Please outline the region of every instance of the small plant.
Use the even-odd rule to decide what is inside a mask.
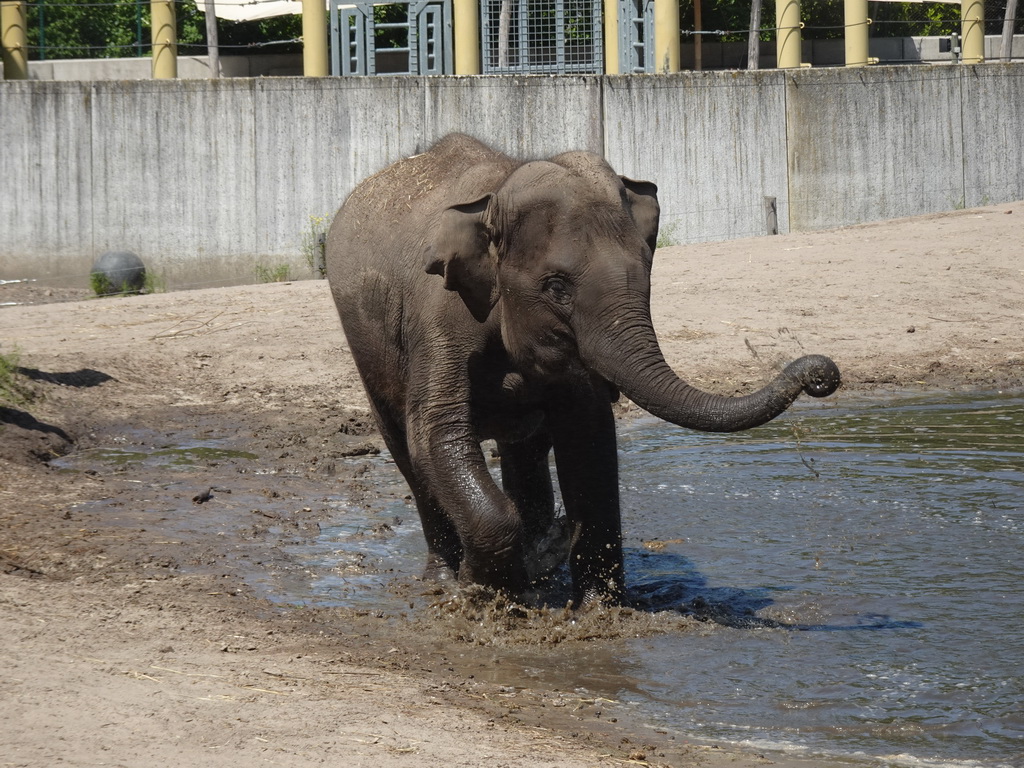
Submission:
[[[164,277],[147,270],[143,287],[142,292],[146,294],[159,293],[167,292],[166,281]]]
[[[309,216],[308,228],[302,234],[301,248],[304,259],[311,272],[318,278],[323,278],[325,274],[323,242],[331,220],[331,214],[325,214],[321,216]]]
[[[258,263],[255,268],[256,277],[258,281],[263,283],[280,282],[288,282],[290,279],[290,267],[287,263],[274,266],[266,266]]]
[[[666,248],[677,244],[675,228],[674,226],[662,226],[659,231],[658,237],[656,243],[656,248]]]
[[[106,275],[101,272],[94,272],[90,274],[90,286],[96,296],[100,297],[113,295],[117,296],[136,295],[140,293],[149,293],[162,292],[166,290],[164,279],[146,271],[145,280],[141,289],[134,288],[126,281],[119,286],[115,286]]]
[[[5,355],[0,353],[0,404],[11,405],[24,405],[33,399],[33,393],[23,381],[19,369],[19,356],[17,350]]]
[[[113,286],[108,278],[105,274],[98,272],[94,272],[90,274],[90,286],[96,296],[104,296],[115,292]]]

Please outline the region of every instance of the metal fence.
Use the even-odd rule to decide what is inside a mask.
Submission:
[[[623,73],[637,73],[652,72],[654,68],[652,57],[654,34],[654,0],[619,0],[619,71]]]
[[[482,71],[486,74],[538,73],[600,73],[604,72],[602,1],[598,0],[481,0]]]
[[[957,0],[912,0],[906,3],[883,0],[869,3],[869,35],[870,39],[921,38],[935,37],[951,38],[961,34],[961,3]],[[706,0],[680,0],[681,41],[683,45],[697,45],[703,41],[726,44],[738,44],[747,42],[753,19],[751,0],[738,3],[711,3]],[[801,38],[806,41],[842,40],[846,32],[843,3],[832,0],[800,0]],[[1007,26],[1016,35],[1024,34],[1024,0],[984,0],[983,22],[985,36],[1002,36]],[[762,43],[775,42],[775,22],[774,3],[761,2],[760,21],[754,23]],[[920,56],[888,57],[885,63],[918,63]],[[745,66],[745,61],[734,60],[727,66]],[[1012,53],[1018,59],[1024,56],[1024,51],[1013,49]],[[999,51],[992,51],[989,58],[999,58]],[[638,4],[642,0],[621,0],[626,3]],[[914,47],[907,45],[908,55]]]
[[[369,0],[361,0],[353,4],[351,0],[335,0],[330,9],[331,45],[331,74],[337,75],[411,74],[416,75],[431,75],[450,74],[453,70],[452,10],[451,3],[434,0],[409,0],[386,4],[376,4]]]
[[[603,21],[601,0],[480,0],[483,72],[490,73],[595,73],[603,71]],[[151,55],[149,5],[145,0],[29,0],[26,7],[29,60],[147,56]],[[402,72],[440,72],[434,65],[445,49],[435,46],[420,54],[420,43],[428,38],[450,43],[438,32],[416,28],[399,41],[401,30],[381,28],[379,24],[404,24],[391,17],[420,0],[404,0],[400,3],[376,5],[374,11],[351,23],[350,30],[360,23],[365,37],[367,26],[374,32],[370,46],[379,52],[374,58],[357,53],[353,71]],[[871,2],[871,39],[951,37],[960,33],[960,2],[924,2]],[[751,26],[752,0],[729,3],[700,0],[680,0],[681,44],[694,47],[699,42],[745,45]],[[300,52],[301,19],[290,15],[254,22],[218,22],[221,54]],[[647,50],[652,41],[653,13],[651,0],[620,0],[619,24],[620,72],[653,71]],[[841,40],[846,32],[842,4],[833,0],[801,0],[802,37],[809,41]],[[204,18],[194,0],[176,0],[179,55],[204,55],[207,51]],[[1024,35],[1024,0],[984,0],[984,31],[987,36],[1002,36],[1007,26],[1015,35]],[[759,21],[754,23],[761,41],[767,45],[775,39],[774,3],[765,2]],[[739,54],[712,59],[705,55],[704,68],[745,67],[743,48]],[[911,46],[903,47],[907,54],[887,56],[884,63],[917,62]],[[1024,45],[1011,40],[1011,54],[1018,59],[1024,57]],[[419,57],[417,70],[409,64],[410,55]],[[987,51],[989,58],[999,58],[1002,50]],[[450,38],[450,23],[443,20],[444,34]],[[352,37],[345,55],[352,57]],[[410,35],[418,38],[415,46],[409,40]]]

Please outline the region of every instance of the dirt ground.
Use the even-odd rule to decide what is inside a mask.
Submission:
[[[660,765],[753,766],[794,762],[707,744],[687,743],[630,721],[613,703],[574,692],[505,685],[451,661],[466,634],[428,627],[430,616],[410,625],[374,610],[296,608],[270,604],[242,580],[238,552],[243,543],[276,568],[275,535],[301,536],[317,526],[321,509],[301,492],[311,481],[368,501],[376,492],[356,458],[380,447],[324,281],[304,281],[104,299],[34,283],[0,285],[0,329],[0,354],[18,354],[23,401],[0,404],[0,702],[0,764],[7,766],[175,765],[532,766]],[[831,355],[844,373],[844,388],[829,401],[849,404],[863,392],[950,389],[1021,389],[1024,381],[1024,202],[821,232],[661,249],[656,257],[651,311],[668,361],[692,383],[727,394],[751,391],[784,362],[809,351]],[[185,433],[218,438],[229,450],[167,480],[165,469],[137,462],[84,471],[61,470],[54,461],[99,447],[152,452],[171,436]],[[212,538],[189,526],[242,478],[289,513],[244,510],[269,521],[229,524]],[[554,626],[565,617],[547,615],[548,633],[564,643],[586,643],[617,625],[636,632],[638,620],[627,613],[601,617],[572,635]],[[509,608],[465,608],[462,620],[475,623],[483,614]],[[423,605],[439,598],[424,584],[409,603]]]

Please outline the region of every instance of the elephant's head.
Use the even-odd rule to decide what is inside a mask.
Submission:
[[[448,208],[442,215],[426,266],[427,272],[444,276],[446,289],[458,291],[476,319],[482,322],[493,312],[500,312],[502,337],[509,354],[526,374],[543,378],[598,374],[647,411],[681,426],[708,431],[734,431],[762,424],[784,411],[802,391],[819,398],[832,393],[840,384],[839,370],[829,358],[813,355],[795,360],[764,389],[744,397],[722,397],[699,391],[680,379],[665,362],[650,319],[650,274],[660,212],[655,184],[617,176],[603,159],[588,152],[571,152],[546,161],[526,163],[515,170],[495,193]]]

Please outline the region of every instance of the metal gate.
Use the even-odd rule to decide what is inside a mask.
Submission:
[[[451,0],[402,0],[393,3],[353,2],[346,0],[336,0],[330,7],[332,75],[364,75],[387,74],[436,75],[453,73]]]
[[[484,74],[536,73],[560,74],[573,73],[604,73],[602,0],[480,0],[480,13],[482,44],[482,70]]]
[[[655,71],[653,62],[654,38],[654,0],[619,0],[619,57],[620,73],[649,73]]]

